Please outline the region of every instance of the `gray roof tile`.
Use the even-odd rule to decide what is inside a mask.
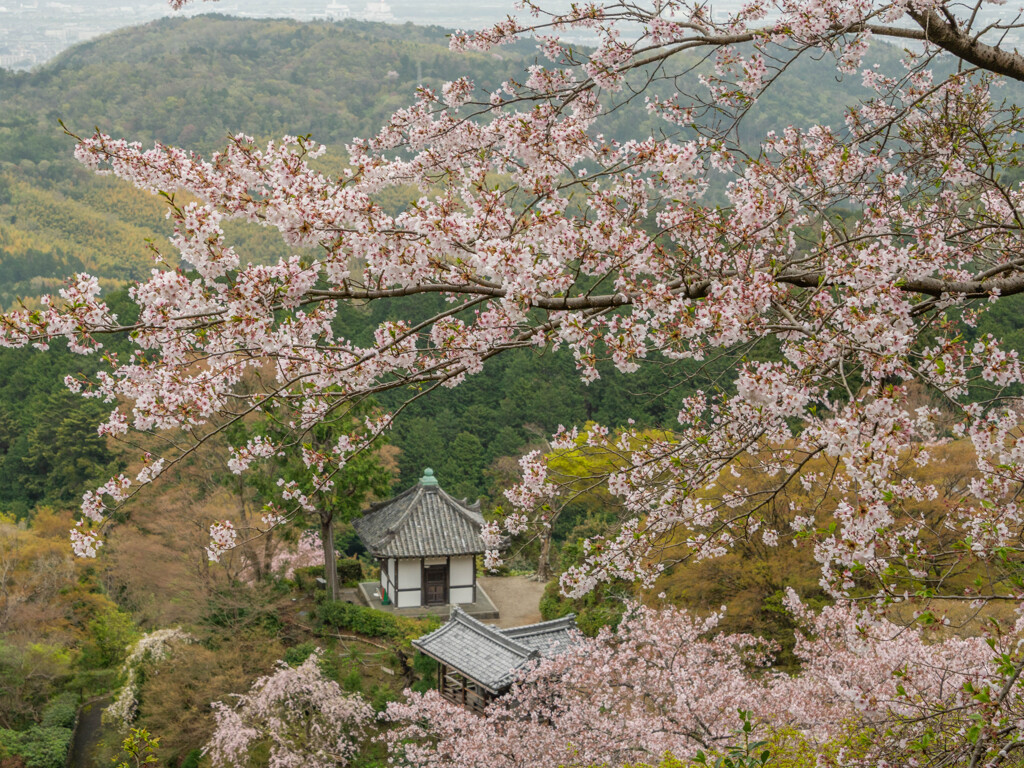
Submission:
[[[555,656],[567,649],[573,638],[573,632],[576,628],[575,614],[558,619],[520,627],[510,628],[500,630],[505,636],[523,645],[539,652],[542,656],[547,657]]]
[[[390,500],[370,507],[361,518],[353,522],[356,532],[371,554],[377,557],[394,557],[398,558],[480,554],[486,551],[479,533],[484,521],[477,504],[471,505],[456,500],[435,485],[417,484]]]
[[[413,645],[426,654],[456,669],[495,693],[510,685],[517,672],[529,662],[542,656],[553,656],[567,648],[572,639],[575,626],[574,616],[512,629],[500,629],[484,624],[468,615],[457,606],[453,606],[450,620],[437,630],[414,641]]]

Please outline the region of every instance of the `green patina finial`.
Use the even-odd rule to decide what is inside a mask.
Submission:
[[[432,468],[425,468],[423,476],[419,481],[422,486],[437,486],[438,482],[434,475]]]

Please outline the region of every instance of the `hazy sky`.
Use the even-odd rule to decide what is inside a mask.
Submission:
[[[89,0],[85,2],[61,2],[57,0],[0,0],[0,66],[24,69],[44,63],[65,48],[119,28],[147,23],[160,17],[220,13],[252,18],[288,17],[304,21],[334,17],[401,23],[434,24],[449,28],[481,28],[502,19],[514,9],[512,0],[224,0],[218,2],[195,2],[182,11],[172,11],[165,0]],[[553,6],[567,8],[569,0],[558,0]]]

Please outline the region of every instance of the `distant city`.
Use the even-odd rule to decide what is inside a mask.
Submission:
[[[166,16],[220,13],[247,18],[290,18],[303,21],[350,19],[394,23],[434,24],[449,28],[477,29],[504,18],[513,8],[512,0],[390,0],[222,0],[216,3],[196,2],[180,12],[171,11],[166,0],[146,0],[139,2],[124,0],[93,0],[71,3],[42,0],[0,0],[0,68],[26,70],[42,64],[73,45],[123,27],[143,24]]]
[[[246,18],[290,18],[302,21],[342,21],[348,19],[392,23],[410,23],[457,29],[479,29],[502,19],[515,10],[513,0],[221,0],[217,2],[194,2],[181,11],[171,11],[166,0],[91,0],[72,3],[47,0],[0,0],[0,68],[26,70],[43,64],[73,45],[128,26],[140,25],[163,17],[219,13]],[[985,8],[979,14],[978,24],[1015,17],[1022,9],[1009,12],[1004,8],[997,10]],[[715,16],[735,11],[743,0],[718,0],[714,5]],[[554,0],[543,5],[550,10],[567,9],[572,0]],[[1019,31],[1013,29],[1003,44],[1018,45],[1024,42]],[[586,44],[594,41],[575,34],[571,39]]]

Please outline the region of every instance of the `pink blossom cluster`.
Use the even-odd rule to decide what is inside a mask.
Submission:
[[[322,652],[318,650],[295,668],[281,661],[276,672],[258,679],[247,694],[237,695],[234,705],[217,702],[212,704],[217,725],[205,751],[215,768],[226,768],[248,764],[250,750],[260,743],[269,744],[269,767],[274,768],[335,768],[346,765],[357,754],[359,742],[373,717],[373,709],[356,694],[345,694],[337,683],[324,676],[320,668]]]
[[[432,693],[410,694],[407,702],[390,704],[386,716],[397,726],[384,736],[397,762],[419,768],[545,768],[549,766],[655,764],[667,751],[684,760],[700,750],[714,754],[734,740],[739,724],[737,709],[753,712],[762,739],[782,730],[802,734],[812,752],[831,742],[840,744],[851,729],[872,729],[872,744],[846,755],[841,764],[851,766],[926,764],[976,720],[1002,731],[982,751],[992,758],[1004,747],[1019,743],[1014,724],[1021,714],[1019,695],[997,700],[997,693],[1020,668],[1021,625],[1008,636],[987,642],[984,638],[933,640],[920,630],[894,624],[872,613],[838,605],[816,614],[790,594],[786,602],[801,625],[796,650],[804,668],[793,676],[762,670],[772,648],[750,636],[715,634],[719,613],[702,619],[675,608],[654,609],[631,603],[618,630],[603,629],[595,639],[579,638],[567,652],[536,664],[480,718]],[[957,757],[967,757],[975,745],[961,738]],[[1006,670],[1004,658],[1013,658],[1013,666]],[[915,755],[915,740],[923,745]]]
[[[295,569],[316,566],[324,566],[324,554],[320,535],[314,531],[304,531],[300,536],[294,547],[280,548],[275,554],[271,562],[269,570],[274,573],[280,573],[284,578],[289,579],[293,578]]]
[[[11,310],[0,323],[0,344],[19,346],[66,338],[77,353],[97,350],[105,333],[131,331],[135,350],[74,390],[115,405],[102,434],[168,430],[191,442],[207,440],[226,422],[287,406],[298,432],[381,390],[456,386],[505,349],[534,346],[568,350],[587,383],[608,363],[626,374],[652,362],[701,361],[771,347],[778,354],[736,365],[732,385],[687,399],[673,433],[591,429],[587,440],[620,458],[603,480],[628,514],[618,535],[588,543],[586,561],[564,575],[563,587],[577,595],[610,576],[653,583],[663,546],[683,542],[693,558],[716,556],[751,535],[776,543],[781,535],[761,514],[767,500],[792,486],[841,500],[829,511],[836,527],[801,531],[813,540],[825,587],[838,598],[869,581],[884,596],[953,558],[956,569],[992,559],[1020,532],[1021,444],[1018,409],[1007,393],[1024,381],[1017,351],[975,330],[999,298],[1024,291],[1024,264],[1018,256],[1023,189],[1001,171],[1017,161],[1020,116],[991,97],[994,71],[1024,75],[991,32],[964,43],[962,29],[974,22],[949,4],[820,0],[764,0],[716,17],[702,4],[672,0],[649,6],[613,2],[576,4],[566,13],[548,13],[530,2],[531,23],[509,19],[481,32],[454,35],[452,47],[485,50],[536,30],[553,65],[510,78],[493,94],[479,93],[468,76],[418,94],[373,137],[349,144],[349,167],[335,179],[310,165],[325,149],[306,136],[260,145],[242,133],[209,158],[163,144],[149,148],[100,133],[80,140],[75,153],[85,165],[171,197],[172,242],[195,273],[159,267],[130,293],[140,310],[139,321],[125,329],[102,300],[96,278],[80,274],[38,310]],[[756,149],[736,144],[734,126],[792,62],[803,55],[832,57],[841,71],[859,70],[870,95],[849,110],[843,126],[790,126],[765,136]],[[602,134],[602,122],[650,66],[671,67],[687,49],[710,54],[702,89],[652,96],[648,106],[671,125],[692,124],[693,134],[619,142]],[[977,475],[938,533],[926,509],[937,489],[912,473],[950,433],[975,444]],[[424,321],[388,320],[363,344],[348,338],[335,325],[339,303],[393,300],[424,293],[442,294],[446,307]],[[72,533],[76,552],[95,557],[106,512],[135,491],[120,477],[83,499],[84,522]],[[294,253],[274,264],[255,264],[228,241],[223,225],[233,220],[277,229]],[[329,450],[302,453],[315,487],[330,489],[334,472],[392,422],[387,414]],[[545,526],[543,508],[559,501],[536,457],[509,498],[515,508],[507,533],[529,519]],[[906,54],[902,72],[884,73],[863,64],[869,36],[929,41]],[[978,69],[937,76],[928,67],[936,47],[966,58]],[[419,188],[419,198],[398,214],[387,213],[376,195],[401,187]],[[599,40],[589,58],[559,40],[562,30],[585,29]],[[274,448],[258,441],[236,449],[229,460],[239,471]],[[284,515],[313,503],[297,486],[281,482]],[[214,559],[236,542],[232,527],[218,523],[209,550]],[[773,480],[769,495],[735,479],[737,467]],[[706,199],[715,178],[728,182],[720,202]],[[925,408],[913,397],[922,387],[942,406]],[[163,457],[165,469],[189,451]],[[808,468],[820,458],[831,471]]]

